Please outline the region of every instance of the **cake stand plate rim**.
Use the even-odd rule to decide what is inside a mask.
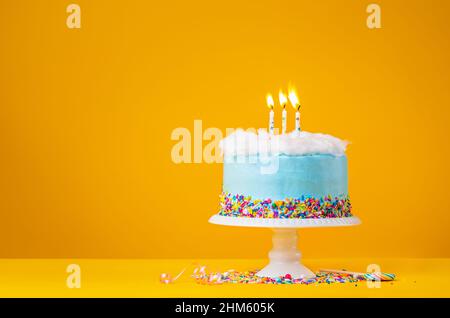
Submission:
[[[216,214],[209,219],[209,223],[219,225],[264,228],[300,228],[323,227],[355,226],[361,224],[361,220],[355,216],[350,217],[334,218],[310,219],[274,219],[252,218],[237,217],[223,216]]]

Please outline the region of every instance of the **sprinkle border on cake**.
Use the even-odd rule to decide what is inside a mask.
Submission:
[[[233,217],[259,218],[278,219],[309,219],[332,218],[352,217],[350,200],[348,195],[338,197],[326,196],[318,198],[301,196],[300,198],[287,198],[283,200],[273,200],[269,198],[262,200],[257,199],[253,200],[251,196],[246,196],[239,194],[234,194],[223,191],[220,195],[220,206],[219,215]]]

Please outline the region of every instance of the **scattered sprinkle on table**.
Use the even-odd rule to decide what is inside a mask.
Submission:
[[[356,283],[361,281],[365,281],[365,279],[360,277],[355,277],[352,275],[329,273],[325,273],[321,272],[317,273],[315,278],[303,279],[292,278],[289,274],[275,278],[261,277],[256,276],[257,270],[242,272],[232,270],[222,273],[206,273],[194,274],[193,277],[197,283],[209,285],[224,284],[230,283],[233,284],[301,284],[306,285],[316,284],[348,283]]]

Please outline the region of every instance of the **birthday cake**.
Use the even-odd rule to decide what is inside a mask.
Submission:
[[[238,130],[221,141],[221,147],[224,156],[222,193],[220,195],[220,205],[218,215],[227,217],[271,219],[319,219],[352,217],[351,205],[348,194],[347,158],[345,152],[348,143],[331,135],[301,131],[294,131],[290,133],[274,135],[262,130],[255,132]]]

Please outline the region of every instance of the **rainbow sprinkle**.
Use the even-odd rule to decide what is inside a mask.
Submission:
[[[363,281],[391,281],[396,279],[396,275],[389,273],[362,273],[348,272],[344,270],[339,271],[321,270],[315,273],[315,277],[306,279],[300,278],[294,278],[289,274],[275,278],[265,277],[257,277],[258,270],[253,270],[240,272],[233,269],[223,272],[213,272],[207,271],[207,266],[194,263],[189,266],[185,267],[179,274],[174,277],[167,273],[160,274],[160,282],[164,284],[172,284],[182,276],[187,270],[191,266],[195,267],[191,275],[195,282],[205,285],[232,284],[294,284],[311,285],[339,283],[357,283]]]
[[[367,281],[364,277],[347,274],[328,273],[320,272],[316,273],[316,277],[308,279],[298,279],[294,278],[289,274],[277,278],[261,277],[256,276],[257,270],[243,272],[239,272],[232,270],[222,273],[208,273],[194,274],[193,277],[198,284],[213,285],[229,283],[234,284],[299,284],[308,285],[317,284],[348,283],[357,283],[361,281]]]
[[[351,204],[348,196],[337,197],[327,196],[319,198],[307,197],[303,196],[299,198],[287,198],[283,200],[273,200],[269,199],[261,200],[252,200],[252,196],[247,196],[222,192],[220,195],[220,209],[218,214],[224,216],[255,218],[262,218],[301,219],[307,219],[351,217]]]

